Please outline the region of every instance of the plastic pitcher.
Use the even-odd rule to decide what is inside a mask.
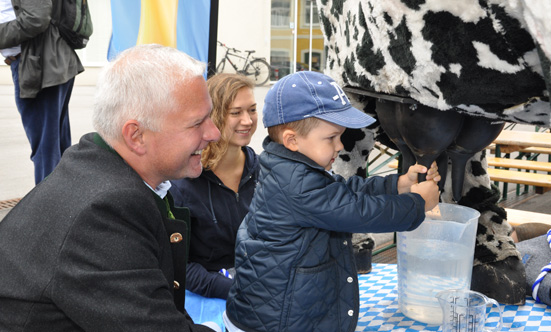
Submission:
[[[443,311],[442,332],[475,332],[500,331],[503,323],[502,310],[496,300],[489,298],[482,294],[474,291],[466,290],[446,290],[438,293],[437,296]],[[499,309],[499,321],[497,327],[491,329],[485,328],[486,320],[486,308],[494,305]]]
[[[438,325],[442,323],[442,311],[436,295],[440,291],[452,289],[470,289],[476,232],[480,213],[474,209],[454,204],[440,203],[437,207],[426,213],[426,218],[418,228],[409,232],[397,232],[398,294],[398,302],[400,311],[407,317],[424,323]]]

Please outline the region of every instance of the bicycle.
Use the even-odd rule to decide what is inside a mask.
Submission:
[[[262,58],[251,57],[251,53],[255,53],[255,50],[246,50],[247,55],[246,57],[238,55],[241,51],[227,46],[219,41],[218,44],[226,49],[226,53],[222,59],[218,64],[216,68],[216,73],[220,73],[224,72],[226,61],[230,63],[230,64],[237,73],[247,76],[252,76],[254,82],[256,86],[262,86],[269,80],[270,76],[271,68],[267,61]],[[240,70],[237,65],[230,59],[230,56],[242,59],[244,60],[243,66]]]

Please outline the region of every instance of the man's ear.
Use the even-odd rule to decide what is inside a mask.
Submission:
[[[143,131],[140,124],[137,120],[129,120],[122,126],[122,133],[123,139],[125,143],[129,150],[139,155],[144,155],[146,150],[144,142]]]
[[[298,148],[297,135],[295,131],[291,129],[285,129],[282,134],[282,142],[284,146],[288,149],[292,151],[298,151]]]

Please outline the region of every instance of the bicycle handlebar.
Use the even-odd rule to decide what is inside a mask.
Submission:
[[[241,51],[234,48],[229,48],[231,47],[225,46],[227,45],[219,41],[217,41],[218,44],[223,47],[230,51],[237,52],[235,53],[240,53]]]

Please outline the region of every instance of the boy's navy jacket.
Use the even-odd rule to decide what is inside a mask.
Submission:
[[[232,281],[217,272],[223,268],[228,269],[234,267],[235,236],[242,221],[248,211],[253,196],[258,175],[259,166],[258,157],[252,148],[243,146],[246,158],[238,193],[225,186],[217,176],[211,171],[206,170],[197,178],[189,178],[173,181],[170,191],[174,198],[175,205],[189,208],[191,212],[191,235],[189,261],[187,268],[186,285],[187,289],[202,296],[226,299],[231,285]]]
[[[425,217],[424,209],[425,203],[420,195],[412,193],[397,195],[397,176],[363,178],[355,176],[347,180],[337,175],[333,176],[304,155],[289,150],[267,138],[263,142],[264,151],[260,156],[260,172],[255,194],[248,213],[238,231],[236,247],[236,274],[227,301],[227,314],[232,323],[246,331],[354,331],[357,324],[359,305],[359,292],[356,269],[351,242],[351,233],[407,231],[417,228]]]

